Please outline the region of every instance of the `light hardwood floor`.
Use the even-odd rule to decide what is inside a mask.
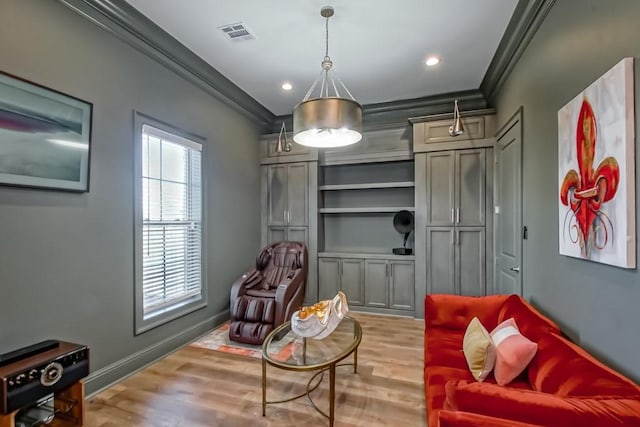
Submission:
[[[261,416],[261,362],[256,359],[187,346],[96,396],[87,403],[87,426],[106,427],[145,426],[189,427],[212,426],[324,426],[329,422],[314,410],[305,397],[289,403],[268,405],[266,417]],[[339,367],[336,376],[336,426],[386,426],[417,427],[426,425],[425,417],[423,379],[423,321],[406,318],[350,313],[359,320],[363,328],[363,337],[359,350],[358,374],[353,374],[352,367]],[[312,373],[290,372],[268,366],[268,400],[283,399],[303,392]],[[328,374],[322,385],[313,392],[314,400],[322,409],[328,412]]]

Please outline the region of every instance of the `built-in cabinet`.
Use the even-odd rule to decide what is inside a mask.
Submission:
[[[274,164],[266,166],[268,183],[267,188],[267,210],[268,218],[267,222],[268,230],[267,243],[282,241],[299,241],[309,245],[309,239],[308,227],[309,219],[309,162],[298,162],[286,164]]]
[[[308,171],[309,167],[307,162],[298,162],[298,163],[267,165],[268,186],[269,190],[268,197],[268,225],[305,226],[308,224],[308,196],[309,186]]]
[[[365,278],[364,263],[364,259],[342,258],[319,257],[319,286],[320,292],[319,299],[332,299],[338,291],[344,292],[351,306],[364,305],[364,282]]]
[[[427,226],[485,226],[486,148],[478,149],[452,150],[426,153],[426,187],[427,195],[426,214]]]
[[[424,296],[428,293],[445,293],[467,295],[484,295],[491,292],[486,285],[493,282],[493,154],[495,127],[494,110],[463,112],[464,136],[452,137],[447,133],[452,120],[449,114],[410,119],[411,126],[398,126],[364,132],[362,141],[350,147],[318,151],[293,144],[290,152],[277,152],[277,135],[266,135],[262,141],[262,243],[286,240],[303,241],[309,249],[309,278],[305,303],[332,298],[339,290],[346,294],[353,310],[424,317]],[[399,210],[407,210],[415,214],[415,229],[406,245],[414,250],[414,255],[393,255],[393,248],[402,246],[402,236],[393,228],[393,217]]]
[[[413,257],[377,254],[361,254],[356,257],[352,254],[322,253],[319,259],[319,277],[320,299],[330,299],[340,290],[346,294],[350,306],[358,310],[372,311],[401,314],[412,313],[414,309],[414,262]]]
[[[427,292],[477,296],[486,295],[486,268],[485,261],[486,251],[485,247],[486,239],[485,227],[427,227],[426,254]]]
[[[493,111],[481,111],[477,115],[462,117],[465,132],[462,136],[452,137],[447,133],[452,119],[444,119],[443,115],[412,119],[415,157],[416,203],[416,300],[428,293],[441,293],[478,296],[491,293],[486,284],[493,281],[493,153],[495,126]],[[422,307],[416,307],[416,316],[424,315]]]
[[[389,287],[389,308],[393,309],[414,311],[415,306],[414,294],[415,288],[415,276],[414,261],[404,260],[392,260],[388,262],[390,266]]]
[[[262,246],[275,242],[284,241],[295,241],[302,242],[307,246],[309,257],[309,273],[305,295],[305,302],[310,303],[317,301],[317,177],[318,165],[316,152],[308,149],[300,149],[297,145],[289,152],[278,153],[275,149],[276,145],[274,136],[267,136],[261,141],[263,155],[261,159],[262,191]]]
[[[406,126],[364,132],[362,142],[346,148],[322,151],[319,155],[318,196],[319,299],[332,298],[339,289],[346,294],[350,306],[355,310],[395,314],[413,315],[415,290],[414,283],[414,257],[393,255],[393,247],[402,247],[402,236],[393,228],[393,216],[400,210],[414,211],[414,168],[410,144],[410,128]],[[408,246],[412,247],[413,241],[411,237]]]
[[[309,240],[307,227],[289,226],[269,226],[268,231],[267,243],[272,243],[282,241],[289,241],[302,242],[308,245]]]

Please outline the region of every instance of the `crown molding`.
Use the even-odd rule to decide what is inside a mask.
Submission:
[[[123,0],[58,0],[63,4],[92,22],[196,85],[222,102],[247,117],[263,130],[270,129],[275,117],[270,111],[245,92],[132,6]]]
[[[292,115],[276,116],[265,107],[124,0],[57,0],[69,8],[204,90],[231,108],[246,116],[264,132],[278,132],[282,121],[292,130]],[[407,124],[408,118],[450,112],[454,100],[458,99],[462,110],[479,110],[493,104],[497,91],[501,88],[556,0],[519,0],[518,4],[483,79],[479,89],[455,92],[411,99],[363,105],[363,126],[366,130]]]
[[[453,112],[449,112],[447,113],[434,114],[432,115],[415,117],[411,117],[407,120],[412,124],[442,120],[449,120],[453,119]],[[496,108],[486,108],[484,109],[472,110],[468,110],[460,111],[460,117],[471,117],[485,115],[496,115]]]
[[[519,0],[512,16],[479,88],[490,105],[494,103],[497,92],[503,85],[522,55],[554,4],[556,0]]]
[[[422,116],[444,113],[452,113],[454,100],[459,100],[460,110],[473,110],[486,109],[487,103],[479,89],[470,90],[447,93],[418,98],[379,103],[363,105],[363,130],[367,131],[408,125],[408,118]],[[275,133],[279,132],[283,120],[287,129],[292,130],[292,114],[275,117],[271,131]]]

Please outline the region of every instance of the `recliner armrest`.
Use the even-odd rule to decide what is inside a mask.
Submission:
[[[233,284],[231,288],[230,297],[230,306],[233,307],[235,300],[240,296],[246,294],[246,289],[256,285],[256,284],[261,282],[263,280],[262,275],[255,267],[253,267],[236,280]]]
[[[275,298],[276,302],[276,317],[275,321],[277,325],[288,320],[295,310],[299,308],[302,302],[304,296],[301,289],[306,279],[304,269],[299,268],[293,271],[293,275],[288,274],[286,278],[278,285]]]

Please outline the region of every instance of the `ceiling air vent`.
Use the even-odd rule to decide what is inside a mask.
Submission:
[[[255,37],[249,30],[242,22],[237,22],[239,23],[230,24],[218,27],[226,36],[229,40],[234,41],[242,41],[254,39]]]

